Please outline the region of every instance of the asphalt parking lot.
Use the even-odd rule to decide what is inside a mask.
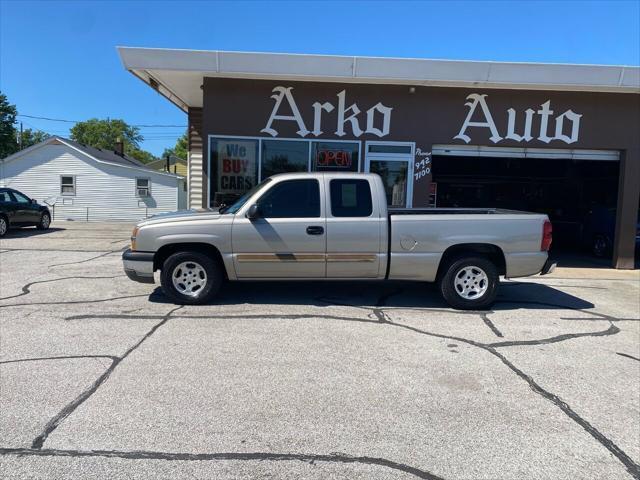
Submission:
[[[486,479],[549,479],[640,478],[640,272],[560,268],[552,275],[504,282],[491,312],[457,312],[447,307],[431,287],[419,284],[332,283],[228,284],[215,305],[179,307],[168,302],[157,286],[133,283],[123,274],[120,256],[130,234],[130,225],[59,222],[47,233],[29,229],[13,232],[0,241],[0,472],[3,478],[134,478],[209,479],[213,478]]]

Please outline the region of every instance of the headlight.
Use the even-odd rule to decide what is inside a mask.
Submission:
[[[132,232],[131,239],[131,250],[134,251],[136,250],[136,239],[138,232],[140,228],[138,226],[134,227],[134,228]]]

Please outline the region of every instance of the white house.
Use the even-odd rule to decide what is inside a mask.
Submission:
[[[0,186],[11,187],[41,202],[49,204],[56,220],[67,219],[93,221],[135,221],[157,213],[186,209],[186,185],[184,177],[147,168],[144,164],[120,152],[90,147],[59,137],[51,137],[46,140],[14,154],[0,161]]]

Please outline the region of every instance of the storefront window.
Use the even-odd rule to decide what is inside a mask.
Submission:
[[[312,167],[312,171],[334,171],[357,172],[359,163],[359,143],[335,142],[328,141],[324,142],[320,141],[315,141],[311,143]]]
[[[291,172],[304,172],[308,171],[309,155],[309,142],[305,141],[271,140],[262,140],[262,158],[261,177],[265,179],[275,174]]]
[[[224,204],[230,205],[243,194],[255,186],[257,181],[258,140],[223,138],[212,138],[210,143],[211,179],[211,194],[210,205],[216,207]]]
[[[211,163],[210,182],[210,206],[232,205],[238,198],[256,185],[258,181],[258,171],[263,180],[275,174],[293,172],[323,171],[359,172],[360,142],[322,141],[283,139],[265,139],[210,137],[210,159]]]

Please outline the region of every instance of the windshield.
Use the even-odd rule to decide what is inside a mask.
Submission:
[[[231,205],[224,207],[220,209],[219,213],[224,214],[234,214],[244,205],[247,200],[271,181],[271,178],[268,178],[247,192],[243,195]]]

